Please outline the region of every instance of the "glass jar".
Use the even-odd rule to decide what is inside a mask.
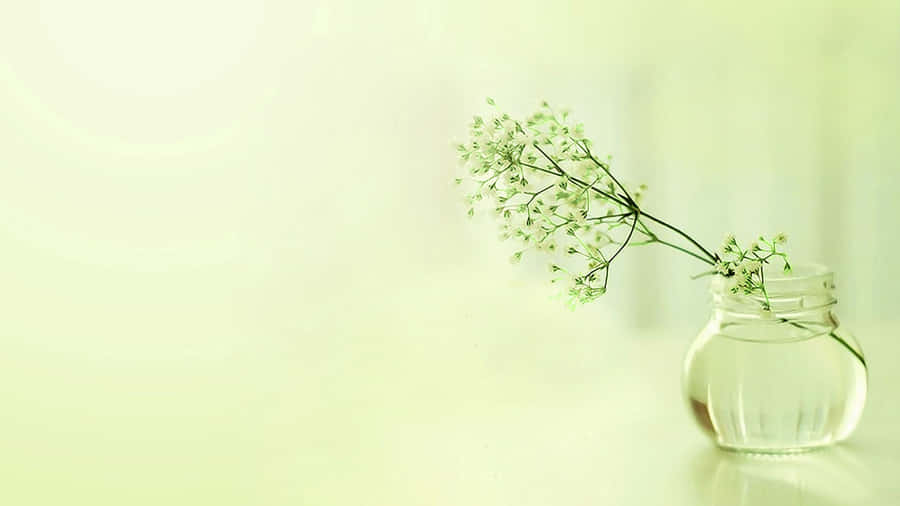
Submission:
[[[711,319],[690,347],[685,359],[683,374],[683,388],[690,410],[701,429],[721,448],[738,451],[772,453],[800,451],[828,445],[847,438],[857,425],[863,410],[867,389],[867,369],[862,349],[854,337],[840,325],[834,314],[833,274],[822,265],[796,266],[792,273],[765,273],[770,310],[763,310],[763,297],[731,293],[728,279],[716,275],[711,284],[714,308]]]

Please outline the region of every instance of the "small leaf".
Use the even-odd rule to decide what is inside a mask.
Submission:
[[[486,100],[487,104],[492,105],[490,106],[495,106],[495,101],[491,97],[487,97]]]
[[[469,208],[467,212],[467,214],[469,217],[473,217],[474,215],[474,208]]]
[[[521,259],[523,251],[518,251],[513,254],[510,258],[510,262],[514,264],[518,263]]]

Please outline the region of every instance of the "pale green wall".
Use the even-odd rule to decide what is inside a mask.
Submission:
[[[549,300],[544,262],[507,265],[508,252],[486,220],[468,221],[451,180],[457,170],[451,145],[489,94],[511,111],[525,112],[541,98],[570,105],[625,179],[648,182],[647,206],[714,244],[729,230],[743,236],[786,231],[795,258],[827,262],[838,272],[841,314],[861,327],[896,318],[897,181],[900,115],[900,2],[619,2],[443,2],[79,1],[6,2],[0,18],[0,364],[1,431],[20,462],[2,471],[23,490],[53,498],[81,494],[117,498],[112,504],[172,504],[192,494],[218,504],[276,503],[326,495],[297,485],[304,472],[327,490],[342,488],[342,474],[326,474],[314,454],[378,491],[393,486],[365,475],[379,460],[352,461],[363,440],[390,416],[359,399],[387,398],[384,405],[399,410],[404,402],[384,393],[401,385],[404,395],[445,395],[464,402],[455,370],[435,368],[438,358],[492,375],[499,357],[519,349],[522,356],[497,374],[515,376],[589,341],[624,339],[615,328],[678,328],[685,339],[706,317],[704,284],[686,280],[697,266],[660,250],[633,251],[615,273],[609,296],[571,315]],[[480,349],[455,347],[456,331],[483,337]],[[135,484],[143,472],[168,485],[151,493]],[[335,443],[319,439],[320,431],[345,438]],[[109,477],[130,465],[121,482]],[[440,413],[437,401],[421,410]]]

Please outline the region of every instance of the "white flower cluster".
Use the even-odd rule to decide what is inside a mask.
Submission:
[[[774,256],[782,259],[784,271],[788,272],[792,269],[785,253],[778,250],[778,246],[785,244],[787,240],[786,234],[780,233],[773,236],[770,241],[761,235],[757,241],[752,242],[745,248],[741,247],[733,235],[727,235],[718,253],[719,260],[715,263],[715,272],[729,279],[731,292],[736,294],[753,295],[761,295],[765,300],[763,306],[766,310],[770,309],[768,294],[765,287],[764,265],[769,263]]]
[[[647,186],[630,187],[618,180],[610,170],[609,159],[601,160],[594,154],[581,124],[573,122],[568,111],[553,109],[544,101],[538,110],[523,120],[517,120],[502,112],[487,117],[475,116],[470,126],[469,141],[457,146],[460,161],[467,170],[467,176],[456,180],[459,185],[467,181],[472,189],[466,196],[469,216],[473,216],[478,208],[485,207],[501,218],[500,238],[513,240],[520,244],[510,260],[516,264],[528,250],[557,253],[561,258],[549,266],[555,282],[564,286],[562,294],[570,305],[592,301],[606,292],[611,264],[627,245],[658,243],[689,255],[708,265],[712,269],[700,275],[718,274],[730,279],[733,293],[762,294],[768,306],[763,267],[773,257],[781,257],[786,271],[790,269],[786,256],[776,248],[787,239],[781,233],[768,240],[762,237],[744,250],[732,236],[727,237],[719,254],[711,252],[682,230],[644,211],[639,204]],[[681,241],[680,245],[660,237],[646,225],[645,220]],[[495,108],[494,101],[488,98],[488,104]]]
[[[605,294],[610,263],[629,239],[615,239],[616,229],[627,231],[630,239],[638,223],[636,214],[637,204],[631,194],[639,195],[647,189],[642,185],[630,192],[609,173],[608,161],[598,160],[591,151],[591,143],[585,138],[582,125],[571,121],[567,110],[556,111],[544,101],[537,111],[520,122],[505,114],[497,114],[487,118],[476,116],[470,126],[470,141],[457,146],[459,157],[468,172],[468,177],[457,179],[458,184],[468,179],[473,189],[466,197],[470,217],[485,204],[501,219],[500,238],[516,240],[521,245],[510,260],[518,263],[525,251],[562,252],[565,260],[551,265],[550,270],[557,275],[553,282],[565,282],[564,294],[570,304],[587,302]]]

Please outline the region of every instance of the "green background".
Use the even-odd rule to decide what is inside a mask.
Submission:
[[[470,115],[484,111],[487,94],[515,115],[529,113],[541,99],[570,107],[622,179],[649,184],[645,205],[714,247],[728,231],[745,238],[785,231],[793,260],[823,262],[836,270],[840,314],[866,345],[895,340],[894,329],[896,299],[900,101],[900,2],[400,2],[200,0],[4,2],[0,24],[0,499],[6,504],[499,504],[508,499],[489,485],[516,466],[516,454],[481,452],[481,467],[453,450],[483,441],[447,427],[497,427],[493,433],[520,435],[523,447],[552,422],[610,411],[639,414],[642,399],[665,397],[662,422],[650,424],[661,438],[691,434],[676,392],[681,353],[707,318],[706,282],[686,279],[704,267],[662,248],[629,250],[612,274],[610,294],[573,314],[551,299],[544,260],[532,258],[513,268],[489,218],[468,219],[452,179],[459,173],[450,141],[464,139]],[[571,463],[553,446],[556,473],[572,476],[573,465],[619,477],[621,461],[602,453]],[[515,499],[519,504],[578,498],[576,485],[563,480],[560,490]],[[622,489],[642,484],[638,471],[616,478]],[[658,393],[647,377],[675,386]],[[465,469],[487,469],[472,480]],[[615,395],[595,396],[594,384]],[[638,444],[631,455],[652,455]]]

